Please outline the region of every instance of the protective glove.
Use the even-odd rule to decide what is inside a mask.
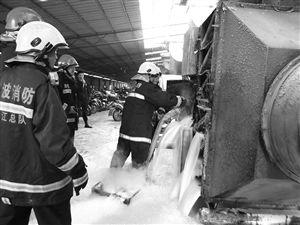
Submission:
[[[157,111],[157,115],[158,121],[162,119],[166,112],[164,108],[160,107]]]
[[[74,189],[77,197],[78,196],[80,195],[80,190],[85,188],[87,184],[88,180],[87,178],[86,181],[80,185],[79,186],[75,186],[74,184]]]
[[[166,112],[164,108],[163,107],[159,107],[158,111],[157,109],[158,114],[165,114]]]
[[[86,164],[85,164],[83,159],[81,155],[78,154],[78,158],[79,157],[77,165],[72,169],[70,176],[72,177],[73,181],[74,189],[77,196],[80,194],[80,190],[85,188],[87,184],[88,180],[88,176],[86,168]]]

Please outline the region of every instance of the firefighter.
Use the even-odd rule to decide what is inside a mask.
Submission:
[[[77,77],[78,81],[78,104],[80,105],[78,105],[81,109],[81,114],[85,124],[85,128],[92,128],[88,123],[87,111],[88,107],[90,91],[88,86],[84,78],[85,73],[81,72],[79,72]]]
[[[74,144],[74,138],[75,132],[78,128],[78,96],[77,83],[75,77],[76,68],[80,66],[73,56],[67,54],[63,54],[59,59],[57,65],[62,69],[58,72],[59,80],[58,90],[62,105],[67,117],[67,122],[70,132],[70,136]]]
[[[16,42],[16,50],[17,56],[9,61],[10,66],[0,73],[0,167],[0,225],[15,224],[28,224],[31,211],[33,209],[39,224],[46,224],[67,225],[71,224],[70,198],[72,197],[74,188],[76,194],[87,185],[88,176],[83,159],[77,152],[70,139],[69,132],[66,122],[66,118],[59,99],[47,76],[47,68],[53,68],[57,58],[57,50],[68,45],[59,31],[50,24],[40,21],[35,21],[26,24],[19,30]]]
[[[40,15],[35,11],[29,8],[25,7],[16,7],[9,11],[8,15],[7,13],[5,28],[5,33],[0,34],[0,41],[7,42],[15,42],[18,32],[22,26],[29,22],[36,21],[42,21],[42,19]]]
[[[15,40],[19,29],[25,24],[32,21],[42,21],[41,17],[38,13],[31,9],[26,7],[16,7],[9,11],[6,17],[5,26],[5,32],[1,34],[0,35],[0,49],[1,53],[0,60],[1,60],[0,65],[0,71],[4,68],[5,64],[2,62],[14,56],[15,56],[15,51],[14,53],[15,45]]]
[[[114,153],[112,158],[110,167],[122,167],[131,152],[132,162],[132,166],[136,169],[145,165],[148,155],[153,133],[152,118],[153,112],[160,107],[168,108],[181,106],[185,104],[185,100],[183,97],[169,94],[167,92],[163,92],[157,84],[160,74],[158,67],[154,64],[150,62],[145,62],[140,65],[137,75],[131,79],[136,81],[135,87],[132,92],[128,94],[125,102],[117,147],[117,149]]]
[[[0,41],[3,43],[15,43],[16,38],[19,31],[21,27],[27,23],[34,21],[43,21],[40,15],[35,11],[29,8],[25,7],[17,7],[15,8],[14,8],[7,14],[5,28],[5,32],[0,35]],[[58,84],[58,76],[56,71],[50,71],[49,74],[49,78],[53,86],[57,86]],[[13,52],[12,48],[8,48],[3,51],[4,52],[0,51],[6,55],[1,59],[5,58],[6,60],[8,55],[10,59],[14,54],[14,50]],[[3,64],[1,64],[1,66],[0,70],[4,69],[2,68]],[[55,87],[56,91],[58,90]],[[4,65],[7,66],[9,65]]]

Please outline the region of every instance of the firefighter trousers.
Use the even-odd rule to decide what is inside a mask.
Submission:
[[[131,152],[132,165],[133,167],[138,168],[143,166],[146,162],[149,153],[150,143],[140,142],[138,142],[127,140],[123,138],[119,137],[117,146],[117,150],[114,153],[112,158],[110,167],[113,168],[122,168],[126,160],[130,154]]]
[[[53,205],[33,206],[16,206],[5,204],[0,200],[0,225],[28,225],[31,212],[32,208],[34,212],[39,225],[71,225],[71,217],[70,204],[70,200],[65,201],[61,203]]]

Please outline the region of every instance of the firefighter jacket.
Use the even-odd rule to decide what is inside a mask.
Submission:
[[[152,118],[154,111],[160,107],[169,108],[176,106],[177,108],[181,103],[181,97],[179,96],[169,94],[166,92],[162,91],[160,87],[151,83],[139,81],[134,92],[128,94],[125,103],[122,117],[122,121],[120,131],[120,137],[131,141],[140,142],[151,143],[153,132]]]
[[[88,177],[84,162],[81,156],[77,153],[75,148],[69,138],[69,130],[65,122],[66,118],[59,99],[42,68],[32,63],[18,63],[13,66],[4,70],[0,74],[0,200],[7,204],[22,206],[34,206],[54,204],[68,200],[73,194],[73,187],[77,187],[88,181]]]
[[[70,129],[73,130],[77,130],[78,128],[78,115],[77,110],[78,106],[77,89],[77,84],[76,82],[66,70],[65,70],[58,72],[59,78],[59,83],[58,90],[61,101],[67,117],[67,123]]]

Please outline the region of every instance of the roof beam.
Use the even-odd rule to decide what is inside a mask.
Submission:
[[[80,69],[79,72],[82,72],[87,73],[91,75],[99,76],[100,79],[101,77],[104,78],[112,79],[106,75],[105,75],[101,73],[85,69]]]
[[[117,30],[106,32],[98,32],[95,34],[86,34],[80,35],[80,38],[88,38],[97,36],[101,36],[102,37],[108,35],[113,35],[117,34],[133,32],[138,31],[142,31],[142,29],[125,29],[123,30]],[[78,39],[78,38],[74,36],[70,36],[65,38],[67,39],[65,40],[69,40]]]
[[[77,37],[78,38],[80,37],[77,33],[63,22],[58,19],[51,14],[50,12],[43,8],[37,3],[32,0],[30,0],[30,3],[40,10],[41,11],[48,15],[51,18],[56,21],[61,25],[67,29],[68,30],[75,34]],[[85,51],[84,51],[81,49],[79,49],[83,54],[91,57],[91,55]],[[84,41],[91,46],[91,43],[85,40]],[[104,53],[103,55],[105,55]]]
[[[162,38],[167,37],[165,35],[163,36],[158,36],[146,38],[140,38],[132,39],[117,41],[102,43],[96,44],[93,46],[101,46],[115,44],[124,43],[135,42],[147,40],[159,38]],[[175,36],[184,35],[184,33],[179,33],[177,34],[172,34],[167,36]],[[76,48],[80,48],[89,47],[91,46],[82,46],[78,47],[74,47]]]
[[[88,38],[97,36],[101,36],[102,37],[108,35],[112,35],[124,33],[134,32],[146,30],[156,29],[170,27],[175,26],[186,25],[186,23],[180,23],[178,24],[173,24],[161,26],[158,26],[141,29],[134,28],[130,29],[117,30],[106,32],[98,32],[95,34],[86,34],[80,35],[80,37],[78,38],[78,36],[68,36],[64,39],[68,40],[71,40],[82,38]]]
[[[121,0],[122,7],[124,12],[125,13],[128,20],[130,24],[130,29],[132,33],[133,30],[133,26],[130,19],[129,15],[128,15],[124,1],[125,0]]]
[[[136,52],[134,53],[130,53],[131,56],[144,56],[146,57],[144,53],[145,52]],[[111,57],[112,59],[116,59],[121,57],[125,57],[129,55],[126,54],[124,55],[116,55]],[[105,60],[107,59],[104,57],[95,57],[97,58],[93,58],[98,60],[100,61]]]
[[[144,62],[147,61],[143,58],[139,58],[135,59],[129,60],[131,59],[127,60],[124,61],[126,62],[132,62],[132,61],[136,62],[137,65],[137,63],[140,64],[140,62]],[[101,63],[101,65],[113,65],[113,63]],[[125,63],[124,65],[126,65]]]
[[[94,62],[95,66],[100,67],[101,67],[101,71],[103,68],[103,70],[120,71],[121,71],[122,66],[123,67],[129,68],[133,67],[137,67],[139,66],[141,62],[145,62],[146,60],[141,58],[137,59],[129,59],[129,58],[120,64],[118,64],[118,67],[110,68],[115,65],[117,65],[113,62],[100,62],[98,59],[94,58],[88,58],[90,59],[86,59],[79,61],[82,63],[79,65],[84,65],[85,63],[90,64],[92,63],[90,62]]]
[[[66,0],[65,3],[78,18],[91,30],[95,33],[96,33],[96,32],[93,27],[91,27],[89,23],[78,13],[68,1],[69,0]],[[101,49],[97,48],[97,52],[98,51],[102,52],[100,53],[107,57],[110,57],[104,53]],[[115,53],[116,53],[114,49],[111,46],[112,51]],[[99,36],[98,38],[100,42],[100,40],[103,41]],[[117,62],[116,64],[118,64]]]
[[[96,58],[89,58],[82,61],[83,62],[87,62],[96,61],[100,63],[98,64],[103,66],[104,64],[105,66],[108,65],[113,65],[116,63],[106,62],[101,62]],[[128,66],[126,62],[131,62],[133,60],[136,62],[140,62],[145,61],[147,60],[144,58],[135,58],[135,59],[124,60],[124,64],[119,65],[122,66],[120,67],[127,65],[125,66],[131,67],[133,66]]]
[[[148,57],[159,57],[160,55],[160,53],[157,53],[149,55],[141,55],[144,53],[137,53],[135,54],[129,54],[132,56],[141,56],[139,57],[133,57],[132,60],[142,60],[143,58],[144,62],[147,58]],[[89,58],[86,60],[90,60],[97,61],[95,60],[102,62],[106,65],[107,64],[111,65],[113,63],[107,62],[105,57],[99,57],[101,58],[95,57],[93,58]],[[128,55],[117,55],[119,56],[114,56],[110,58],[116,58],[116,59],[120,57],[125,57]]]
[[[129,15],[127,11],[126,6],[124,2],[124,0],[121,0],[121,4],[122,4],[123,11],[126,15],[127,18],[130,25],[130,31],[131,29],[132,34],[135,34],[132,32],[133,30],[133,26]],[[140,52],[141,50],[141,46],[138,42],[137,45]],[[134,37],[136,37],[135,35]],[[144,45],[143,46],[144,48]],[[132,54],[131,55],[132,57]]]
[[[105,57],[101,57],[97,58],[93,57],[94,58],[90,58],[81,60],[82,62],[95,61],[99,62],[102,65],[113,65],[113,63],[103,62],[101,61],[106,61],[107,58]],[[137,59],[138,61],[139,62],[144,61],[146,60],[147,56],[143,54],[145,53],[143,52],[136,52],[129,55],[134,56],[141,56],[141,58],[133,58],[133,60]],[[148,51],[153,51],[166,50],[163,48],[151,48],[147,49],[144,50]],[[112,59],[121,57],[125,57],[128,55],[116,55],[118,56],[113,56],[111,57]],[[158,53],[156,54],[152,54],[148,56],[149,57],[151,56],[152,57],[155,55],[160,54]],[[122,65],[120,66],[125,66],[123,65]]]
[[[100,72],[96,72],[96,74],[101,74],[99,75],[104,76],[106,77],[111,76],[109,77],[114,76],[124,77],[133,76],[131,75],[137,72],[137,68],[133,68],[135,69],[129,69],[125,70],[125,73],[124,71],[120,71],[106,72],[105,70]],[[88,69],[87,67],[86,70],[93,71],[97,71],[98,67],[94,66],[90,65]]]
[[[101,0],[95,0],[98,6],[101,10],[105,18],[108,22],[112,30],[114,31],[114,28],[111,22],[104,9],[100,1]],[[123,46],[121,42],[119,44],[128,55],[129,58],[131,58],[131,57],[128,52],[126,48]],[[110,46],[114,52],[116,51]],[[120,39],[116,36],[116,37],[118,40]],[[135,63],[134,60],[133,63]]]
[[[124,64],[124,67],[121,67],[121,70],[114,70],[110,71],[109,69],[105,70],[107,69],[101,69],[103,70],[99,71],[99,67],[96,64],[92,65],[94,64],[89,64],[89,66],[85,69],[88,69],[98,71],[98,73],[105,74],[127,74],[129,70],[130,71],[131,71],[135,73],[136,73],[137,69],[138,71],[138,66],[128,67]],[[111,67],[110,65],[106,65],[106,68],[110,68]],[[143,62],[142,60],[141,62]]]
[[[119,72],[115,73],[105,73],[104,71],[101,73],[99,74],[105,74],[105,77],[108,77],[116,79],[129,80],[137,71],[137,69],[130,69],[132,70],[128,70],[124,73],[123,71],[123,73]],[[95,67],[91,67],[90,66],[89,71],[92,71],[98,68]],[[102,76],[104,75],[99,75]]]

